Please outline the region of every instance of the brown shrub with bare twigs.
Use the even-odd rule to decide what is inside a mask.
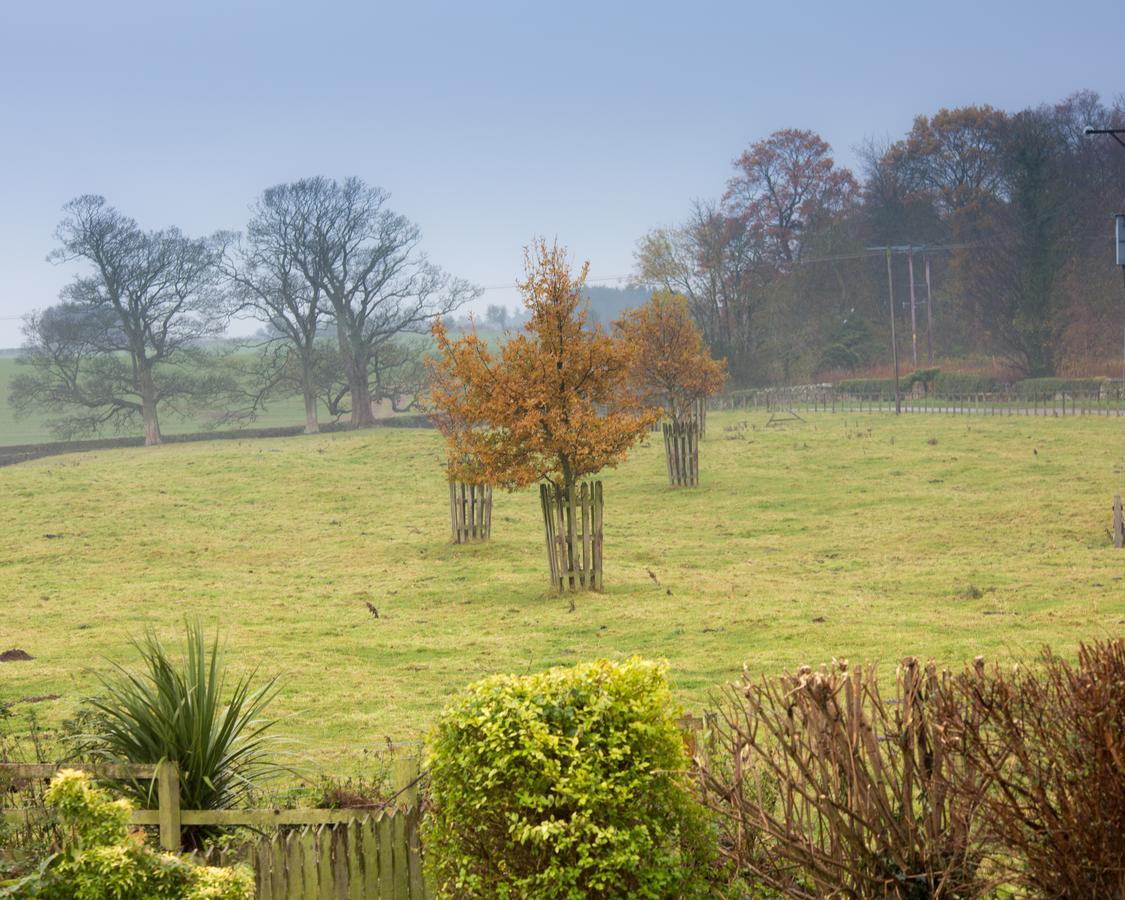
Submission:
[[[1074,667],[1044,648],[1041,667],[986,668],[982,659],[957,680],[957,693],[963,700],[948,710],[947,745],[993,784],[984,798],[984,812],[994,832],[1006,850],[1007,880],[1030,890],[1034,895],[1055,898],[1125,898],[1125,640],[1119,638],[1081,646]]]
[[[736,877],[758,880],[791,897],[954,898],[983,896],[992,886],[986,862],[989,846],[980,807],[989,776],[970,760],[947,751],[935,709],[952,709],[957,703],[950,676],[909,657],[898,667],[895,700],[882,698],[873,666],[850,670],[845,661],[817,671],[804,667],[796,673],[754,681],[746,675],[725,694],[714,762],[699,762],[701,790],[723,823],[722,850]],[[960,710],[961,721],[972,722],[977,708]]]

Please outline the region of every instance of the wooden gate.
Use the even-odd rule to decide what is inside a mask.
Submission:
[[[407,811],[386,812],[344,824],[307,827],[277,832],[272,839],[264,840],[253,849],[250,860],[255,871],[258,900],[404,900],[426,900],[430,895],[423,880],[421,852],[418,831],[420,812],[417,806]]]
[[[544,518],[546,545],[552,584],[556,590],[601,590],[603,586],[603,501],[602,484],[596,480],[576,485],[570,496],[548,484],[540,484],[541,506]]]
[[[672,486],[697,486],[699,478],[698,461],[699,449],[698,430],[693,419],[680,423],[672,422],[663,424],[663,430],[668,477]]]
[[[488,540],[490,535],[492,504],[492,486],[485,484],[474,484],[450,480],[449,486],[452,535],[453,542],[457,544]]]

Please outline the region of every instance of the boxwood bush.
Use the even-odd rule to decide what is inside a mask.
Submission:
[[[663,665],[633,658],[623,664],[601,661],[524,676],[494,676],[470,686],[445,709],[428,746],[432,808],[424,835],[427,857],[442,895],[512,897],[683,897],[704,893],[706,872],[715,839],[697,802],[691,797],[685,773],[688,763]]]

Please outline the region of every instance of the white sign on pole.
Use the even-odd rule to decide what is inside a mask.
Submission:
[[[1116,225],[1116,263],[1121,266],[1125,266],[1125,213],[1115,215]]]

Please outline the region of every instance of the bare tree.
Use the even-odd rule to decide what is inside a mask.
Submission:
[[[226,247],[220,265],[234,292],[240,310],[250,312],[271,329],[259,373],[263,391],[274,389],[280,385],[295,386],[303,398],[306,415],[305,433],[318,433],[318,380],[323,374],[323,354],[318,332],[325,318],[326,305],[320,280],[308,278],[295,260],[293,209],[285,206],[269,205],[260,199],[254,206],[245,241],[234,235],[226,236]]]
[[[222,333],[226,319],[216,280],[217,242],[213,239],[190,239],[174,228],[147,232],[96,195],[84,195],[66,204],[57,235],[61,246],[48,257],[55,262],[84,261],[92,268],[61,291],[62,305],[28,317],[23,360],[31,369],[13,380],[11,399],[18,411],[42,406],[63,414],[55,429],[66,436],[97,430],[108,423],[120,431],[140,418],[148,445],[161,442],[158,412],[160,404],[202,399],[216,394],[224,386],[223,378],[200,367],[202,352],[198,342]]]
[[[688,221],[679,228],[655,230],[641,239],[636,256],[638,280],[687,297],[693,318],[703,334],[714,356],[727,358],[733,380],[746,383],[754,371],[754,356],[761,343],[758,317],[763,300],[762,249],[742,220],[725,216],[714,204],[697,202]]]
[[[352,176],[340,181],[318,177],[272,187],[262,195],[258,212],[286,224],[285,239],[295,267],[313,288],[320,290],[336,326],[341,358],[350,391],[352,427],[373,425],[372,367],[379,349],[402,333],[424,332],[435,318],[445,315],[480,294],[478,289],[439,270],[418,250],[419,230],[414,224],[387,208],[387,193]]]
[[[506,330],[508,321],[508,311],[507,307],[503,305],[489,304],[486,309],[485,320],[489,325],[494,327],[498,330],[502,331]]]

